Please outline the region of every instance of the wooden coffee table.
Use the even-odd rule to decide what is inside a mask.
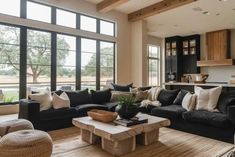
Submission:
[[[93,144],[101,138],[102,149],[116,156],[118,156],[134,151],[136,147],[136,143],[142,144],[144,145],[148,145],[158,140],[159,134],[159,128],[171,125],[170,124],[170,120],[167,119],[140,113],[136,117],[143,117],[148,119],[148,123],[141,124],[129,127],[120,126],[113,123],[105,123],[93,120],[89,117],[75,118],[73,120],[73,124],[81,129],[81,135],[83,140],[91,144]]]

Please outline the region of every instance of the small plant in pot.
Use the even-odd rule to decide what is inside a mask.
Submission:
[[[130,96],[125,96],[124,98],[124,96],[119,98],[119,103],[115,110],[116,110],[116,111],[121,118],[126,119],[130,119],[136,116],[139,111],[139,107],[135,104],[134,103],[134,98]]]

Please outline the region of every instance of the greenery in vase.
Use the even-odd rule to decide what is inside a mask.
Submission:
[[[121,96],[123,97],[119,97],[118,101],[119,99],[119,105],[124,106],[130,106],[134,105],[134,99],[135,101],[134,97],[130,96]]]
[[[6,103],[12,103],[14,99],[14,97],[4,97],[3,102]]]

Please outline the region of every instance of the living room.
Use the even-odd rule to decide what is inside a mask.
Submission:
[[[235,120],[235,43],[235,0],[229,0],[72,0],[6,0],[1,2],[0,11],[0,157],[13,157],[17,156],[32,157],[71,157],[76,156],[107,157],[111,156],[178,157],[184,156],[207,157],[230,157],[235,156],[234,142]]]

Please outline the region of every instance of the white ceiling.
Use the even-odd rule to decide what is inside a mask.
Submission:
[[[166,12],[152,16],[146,19],[148,24],[148,34],[159,37],[165,37],[177,35],[202,34],[206,32],[223,29],[235,29],[235,0],[228,0],[224,2],[217,0],[198,0],[196,2],[170,10]],[[162,0],[130,0],[130,1],[121,5],[117,8],[115,10],[122,12],[127,14],[145,7],[158,2]],[[96,4],[103,0],[86,0]],[[202,11],[193,11],[193,8],[198,8],[198,7],[202,9]],[[210,15],[204,15],[203,12],[205,11],[209,11]]]

